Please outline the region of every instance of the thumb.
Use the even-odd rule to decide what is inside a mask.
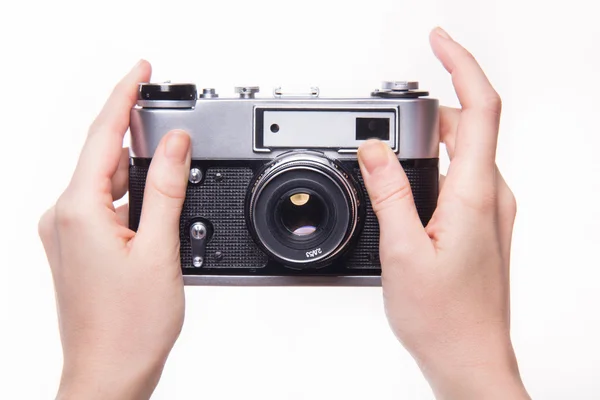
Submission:
[[[157,246],[168,250],[179,249],[179,222],[182,209],[185,198],[191,157],[191,141],[189,135],[185,132],[176,130],[168,133],[161,141],[151,162],[146,182],[141,215],[136,241],[142,248],[152,248]]]
[[[378,140],[368,140],[359,147],[358,158],[362,175],[370,198],[373,209],[378,219],[380,227],[380,250],[383,261],[387,255],[392,254],[395,259],[405,257],[430,242],[419,217],[415,206],[409,181],[397,158],[388,145]]]

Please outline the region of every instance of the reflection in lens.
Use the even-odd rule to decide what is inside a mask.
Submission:
[[[304,236],[308,235],[312,233],[316,230],[316,227],[312,226],[304,226],[298,228],[291,233],[295,233],[293,234],[300,236]]]
[[[310,195],[306,193],[298,193],[293,195],[289,198],[292,203],[297,206],[301,206],[306,204],[309,200],[310,199]]]
[[[324,212],[325,206],[319,198],[303,192],[297,192],[286,198],[281,206],[280,211],[283,224],[288,231],[298,236],[306,236],[315,232],[322,221],[324,217]]]

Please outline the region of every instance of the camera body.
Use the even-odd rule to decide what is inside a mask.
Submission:
[[[222,98],[212,89],[204,89],[198,94],[194,84],[140,84],[138,105],[131,110],[131,144],[129,186],[130,229],[137,230],[141,213],[146,178],[153,154],[162,138],[170,129],[186,130],[192,137],[192,159],[186,196],[180,220],[181,264],[185,283],[189,285],[319,285],[380,286],[379,227],[363,182],[357,159],[357,148],[367,139],[376,138],[389,145],[397,155],[410,181],[417,210],[424,226],[429,221],[437,205],[439,168],[438,102],[412,82],[385,82],[383,87],[362,98],[321,98],[316,88],[305,94],[286,94],[277,88],[271,98],[257,98],[258,87],[236,87],[237,97]]]

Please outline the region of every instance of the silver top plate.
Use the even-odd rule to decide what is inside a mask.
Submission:
[[[437,99],[427,98],[395,99],[367,98],[333,99],[318,98],[306,99],[286,99],[252,98],[247,99],[207,98],[198,100],[189,108],[146,108],[139,106],[132,109],[130,125],[131,133],[131,157],[151,158],[163,136],[172,129],[183,129],[191,135],[193,144],[192,159],[242,160],[247,159],[265,159],[265,154],[255,150],[254,146],[255,112],[256,108],[289,108],[313,110],[318,109],[344,108],[363,109],[367,112],[375,108],[385,107],[397,110],[398,120],[398,146],[394,149],[401,159],[435,158],[439,157],[438,103]],[[327,142],[342,147],[344,137],[348,138],[349,132],[333,128],[329,130]],[[342,152],[338,153],[339,148],[320,149],[334,158],[356,158],[356,154]],[[335,114],[331,114],[327,125],[334,127],[340,122]],[[266,157],[271,158],[288,149],[272,150]],[[299,136],[304,132],[295,131],[294,135]],[[148,106],[147,102],[139,105]]]

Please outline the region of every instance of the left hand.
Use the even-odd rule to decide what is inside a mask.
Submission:
[[[122,148],[123,137],[128,128],[130,112],[136,101],[139,83],[148,81],[151,74],[150,64],[142,60],[118,84],[100,114],[91,126],[75,172],[68,187],[51,209],[40,219],[39,230],[49,261],[55,286],[61,338],[63,347],[64,363],[58,398],[90,399],[149,398],[157,383],[167,357],[181,330],[184,317],[184,292],[180,266],[179,219],[185,195],[190,162],[190,137],[182,131],[170,132],[164,137],[154,156],[148,176],[140,226],[137,234],[127,227],[127,205],[115,210],[113,202],[125,196],[128,186],[128,149]]]
[[[512,233],[516,210],[515,198],[496,166],[495,160],[502,101],[473,56],[439,27],[430,36],[433,51],[450,74],[462,109],[440,108],[440,136],[446,147],[450,161],[447,178],[443,182],[435,212],[425,229],[418,215],[409,181],[396,156],[388,146],[378,141],[368,141],[361,146],[358,154],[363,178],[380,225],[380,250],[384,299],[386,314],[395,335],[413,356],[439,399],[530,399],[521,379],[510,336],[510,287],[509,274]]]

